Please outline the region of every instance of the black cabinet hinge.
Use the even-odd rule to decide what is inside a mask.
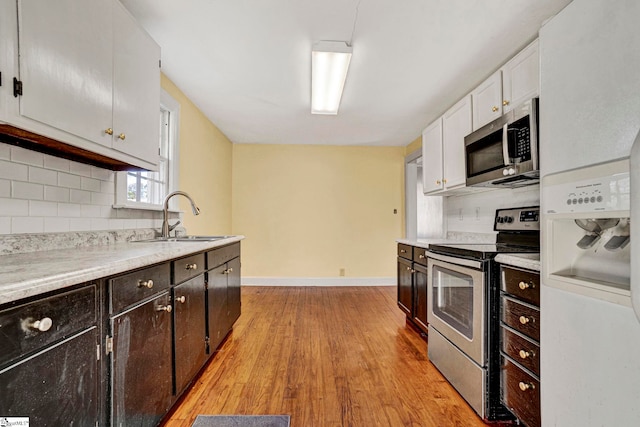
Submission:
[[[23,86],[21,81],[14,77],[13,80],[13,91],[14,97],[18,97],[19,95],[23,95]]]
[[[2,85],[2,72],[0,72],[0,88]]]
[[[161,61],[160,59],[159,62],[159,68],[162,68]]]

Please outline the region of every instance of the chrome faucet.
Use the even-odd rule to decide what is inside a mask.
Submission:
[[[170,193],[165,197],[163,207],[162,238],[169,238],[169,232],[178,225],[180,221],[169,227],[168,218],[168,206],[170,198],[176,195],[181,195],[187,198],[190,202],[193,214],[198,216],[200,213],[200,209],[196,205],[192,198],[186,192],[180,191],[175,191]]]

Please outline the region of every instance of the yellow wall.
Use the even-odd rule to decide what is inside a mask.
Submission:
[[[404,180],[404,147],[361,147],[288,145],[233,144],[233,233],[247,236],[243,243],[243,276],[274,277],[337,277],[343,267],[347,277],[393,277],[396,273],[396,240],[403,233],[402,224],[404,214],[402,195]]]
[[[413,141],[405,147],[405,156],[411,153],[416,150],[420,149],[422,146],[422,138],[420,135],[418,138]]]
[[[171,80],[162,74],[161,87],[180,103],[179,148],[179,176],[178,189],[185,191],[191,195],[201,210],[200,216],[193,216],[188,203],[185,198],[180,198],[180,207],[184,211],[183,223],[189,234],[231,234],[231,186],[232,144],[226,136],[202,114],[200,110],[189,100]]]

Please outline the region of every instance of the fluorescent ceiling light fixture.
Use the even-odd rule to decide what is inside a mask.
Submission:
[[[311,113],[316,114],[337,115],[347,73],[352,53],[352,49],[346,42],[334,41],[321,41],[313,44],[312,55],[312,78]]]

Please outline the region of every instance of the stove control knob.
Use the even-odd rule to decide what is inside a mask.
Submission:
[[[515,170],[514,168],[509,168],[508,170],[508,174],[510,175],[514,175],[516,171]]]
[[[501,217],[497,217],[496,220],[497,223],[501,223],[503,222],[503,218]]]
[[[509,216],[507,216],[504,218],[505,222],[510,223],[514,222],[513,221],[513,217]]]
[[[507,176],[509,175],[509,171],[508,169],[504,169],[503,172],[503,176]]]

